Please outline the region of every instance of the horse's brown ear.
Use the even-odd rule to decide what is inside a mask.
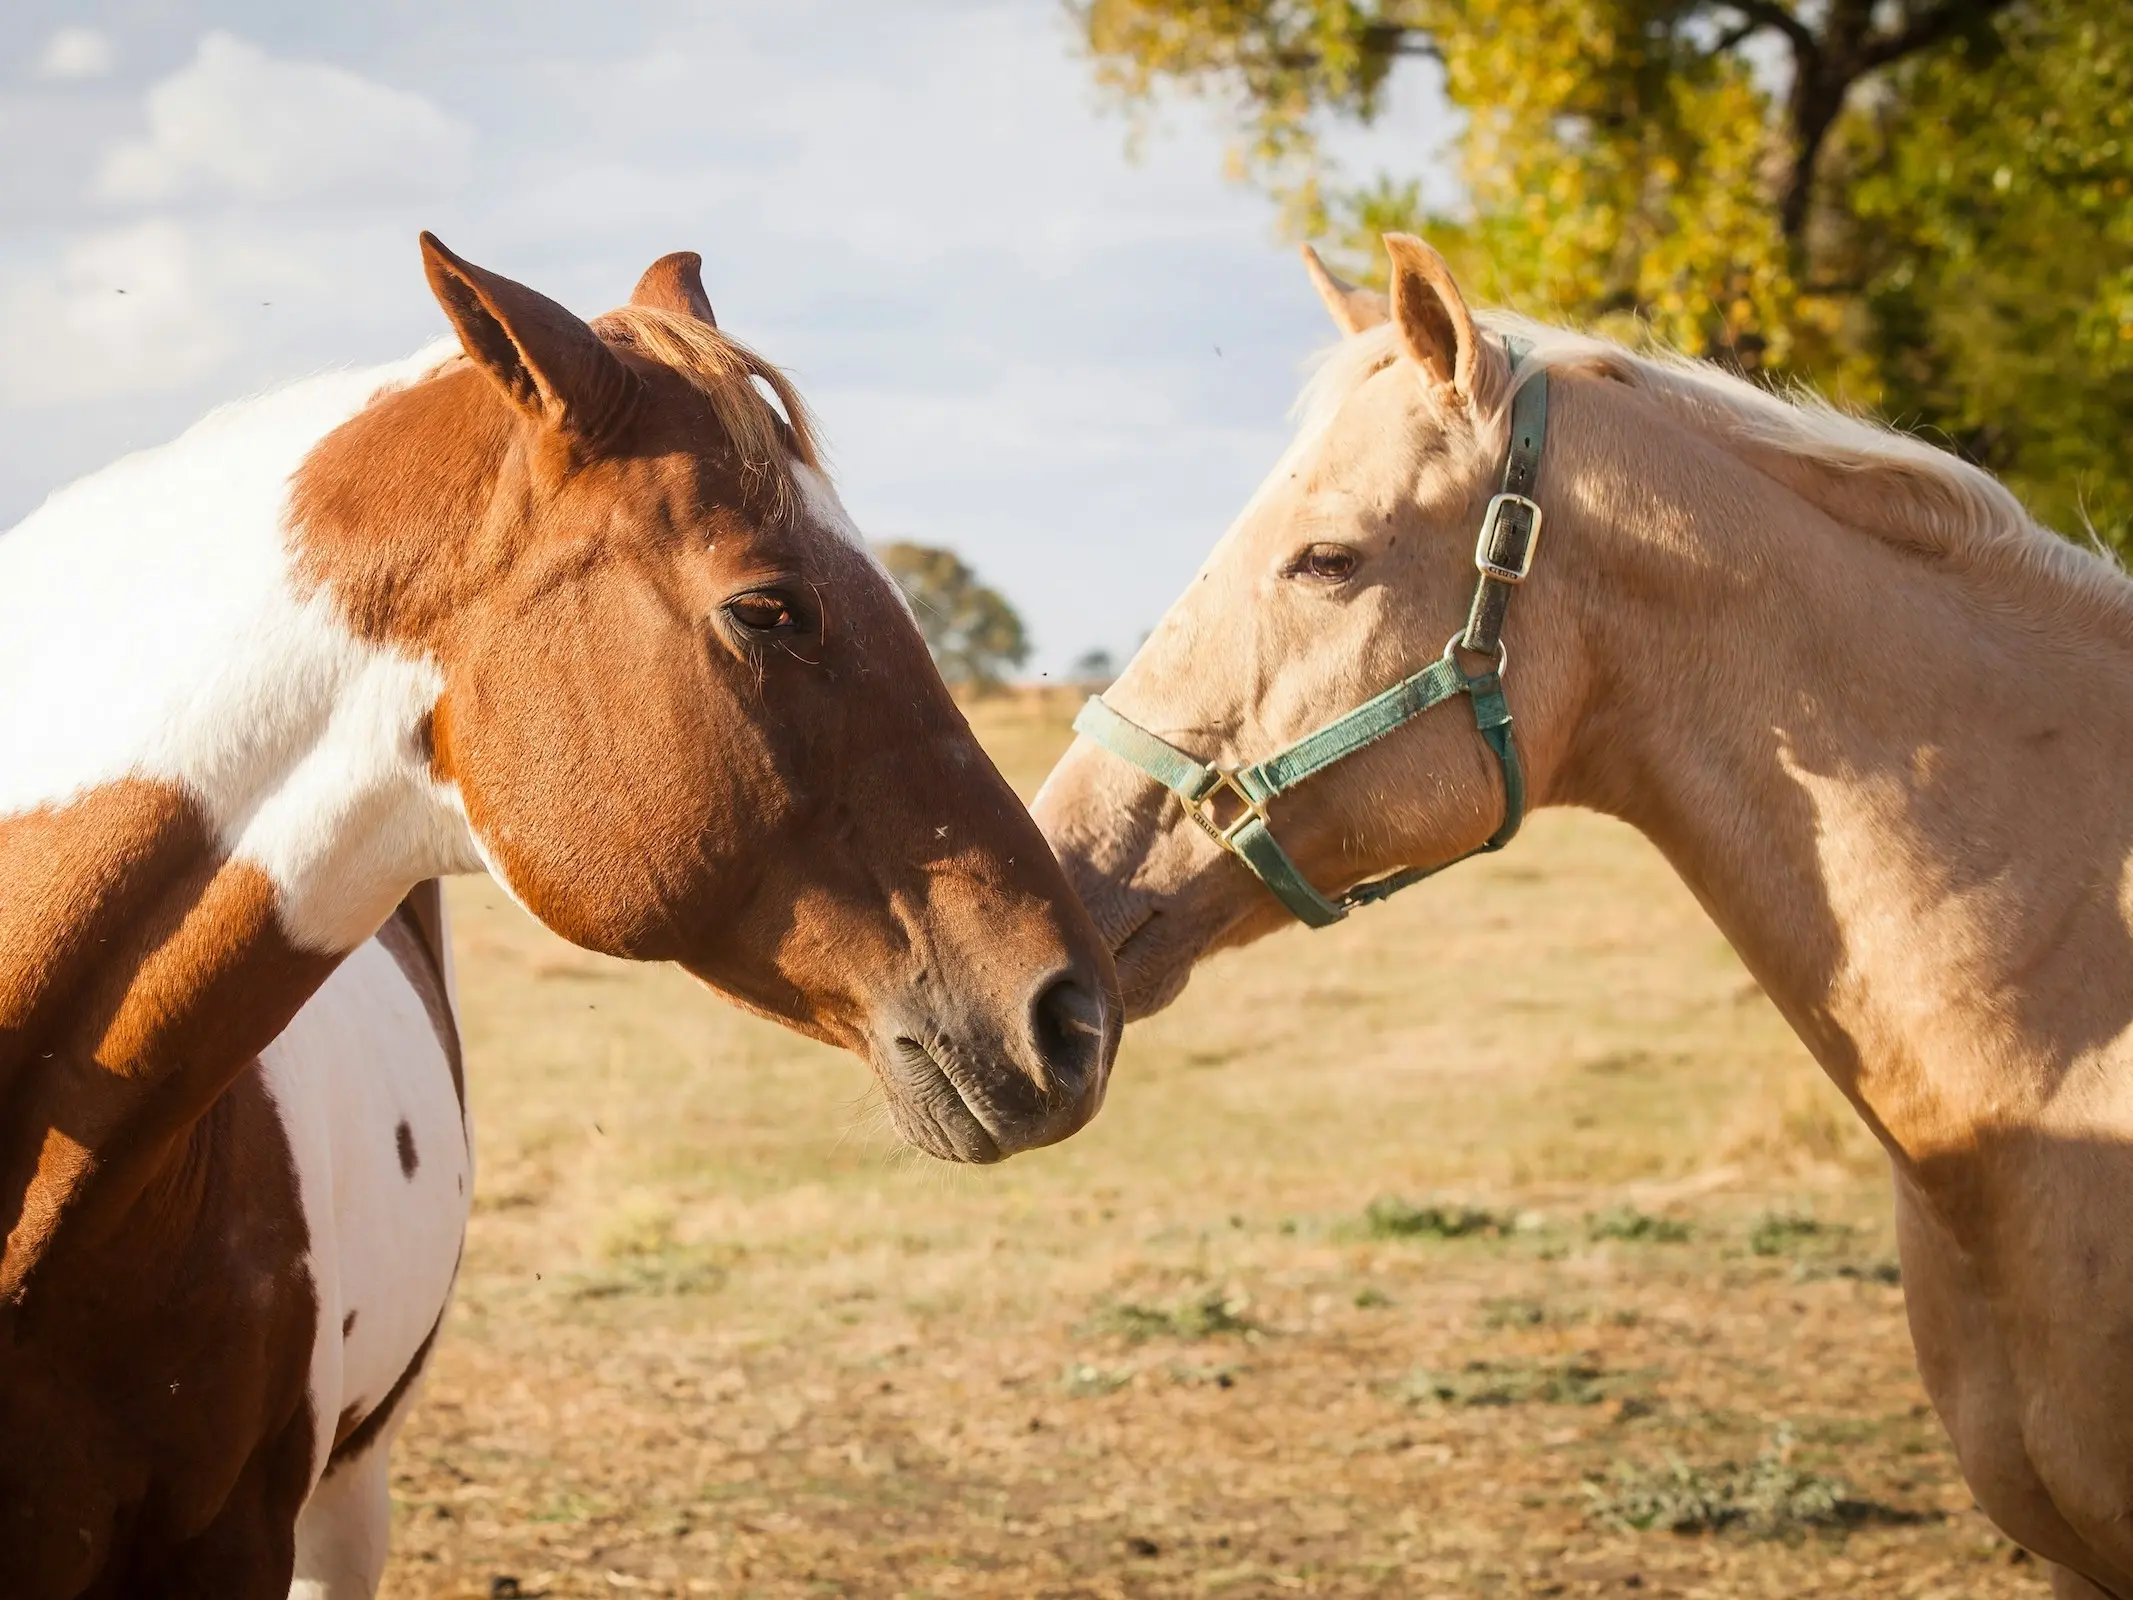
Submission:
[[[610,437],[627,416],[639,393],[639,381],[585,323],[556,303],[521,284],[467,263],[425,231],[420,237],[425,272],[434,295],[453,324],[467,356],[490,376],[520,410],[541,423],[590,444]]]
[[[1447,264],[1438,252],[1417,237],[1390,233],[1383,238],[1391,264],[1391,311],[1404,351],[1432,377],[1462,400],[1472,397],[1476,369],[1478,341],[1474,322]]]
[[[1307,273],[1334,321],[1344,334],[1352,335],[1386,322],[1390,312],[1387,297],[1380,292],[1348,283],[1329,270],[1313,248],[1306,243],[1301,250]]]
[[[687,315],[715,328],[716,319],[701,280],[701,256],[694,251],[678,251],[661,257],[650,266],[639,279],[630,297],[630,304]]]

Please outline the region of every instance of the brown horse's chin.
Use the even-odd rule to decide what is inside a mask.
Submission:
[[[1031,1040],[1016,1044],[955,1036],[937,1025],[893,1031],[869,1050],[897,1133],[910,1145],[939,1159],[968,1164],[993,1164],[1011,1155],[1060,1142],[1084,1126],[1101,1106],[1122,1020],[1115,1002],[1107,1005],[1069,983],[1052,985],[1033,1009],[1037,1014]]]
[[[993,1164],[1005,1158],[1000,1140],[978,1114],[938,1056],[917,1039],[899,1036],[877,1055],[876,1068],[885,1089],[890,1114],[897,1133],[906,1143],[938,1159],[969,1164]]]

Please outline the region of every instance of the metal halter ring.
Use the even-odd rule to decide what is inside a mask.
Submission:
[[[1194,822],[1222,848],[1235,850],[1234,835],[1254,818],[1264,823],[1268,820],[1264,805],[1249,794],[1230,770],[1211,767],[1214,779],[1203,793],[1186,803],[1188,812]],[[1218,823],[1212,812],[1213,804],[1226,793],[1245,808],[1227,824]]]
[[[1466,632],[1462,629],[1449,640],[1443,652],[1442,659],[1455,667],[1460,667],[1456,654],[1460,649],[1470,649],[1462,643]],[[1508,673],[1508,649],[1506,644],[1499,638],[1495,656],[1495,675],[1500,679]],[[1469,650],[1475,654],[1484,654],[1485,652]]]

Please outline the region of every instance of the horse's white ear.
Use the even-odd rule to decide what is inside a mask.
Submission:
[[[587,324],[555,302],[518,283],[466,262],[425,231],[420,237],[425,272],[434,295],[456,329],[466,355],[491,378],[517,408],[535,420],[589,445],[611,438],[627,418],[642,388],[637,378]]]
[[[1328,269],[1314,249],[1306,243],[1301,250],[1307,273],[1334,321],[1344,334],[1352,335],[1385,322],[1390,314],[1389,301],[1382,293],[1346,282]]]
[[[1390,233],[1383,238],[1391,264],[1391,309],[1404,352],[1462,401],[1471,397],[1475,378],[1478,340],[1473,319],[1442,255],[1417,237]]]

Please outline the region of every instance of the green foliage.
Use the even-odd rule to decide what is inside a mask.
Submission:
[[[1032,649],[1022,620],[1005,598],[979,581],[977,574],[950,550],[900,541],[879,547],[877,554],[910,601],[921,632],[945,681],[978,691],[997,687],[1008,672],[1026,663]]]
[[[2035,0],[2005,17],[1995,32],[1919,61],[1902,76],[1894,106],[1865,108],[1847,128],[1841,163],[1852,173],[1856,225],[1841,262],[1860,285],[1865,344],[1883,379],[1882,404],[1891,414],[1938,429],[2000,475],[2050,524],[2072,534],[2088,526],[2121,551],[2133,546],[2133,474],[2127,470],[2126,443],[2133,420],[2133,7],[2080,0]]]
[[[1645,325],[1672,345],[1753,365],[1790,355],[1800,317],[1786,241],[1764,186],[1777,110],[1738,48],[1713,44],[1736,13],[1716,0],[1106,0],[1084,0],[1077,8],[1103,81],[1132,101],[1166,82],[1233,97],[1246,135],[1233,155],[1238,171],[1261,174],[1284,202],[1290,227],[1307,235],[1331,234],[1350,271],[1375,277],[1376,236],[1390,228],[1429,233],[1487,298],[1636,336]],[[1316,129],[1327,113],[1368,121],[1378,111],[1388,76],[1401,56],[1430,56],[1442,65],[1447,93],[1467,118],[1460,161],[1471,205],[1459,218],[1428,214],[1415,184],[1389,179],[1343,188],[1319,158]]]
[[[1225,88],[1235,92],[1248,137],[1236,156],[1240,164],[1279,164],[1294,158],[1307,165],[1315,154],[1312,115],[1323,106],[1366,119],[1377,111],[1380,91],[1399,55],[1417,53],[1407,35],[1432,23],[1439,8],[1428,0],[1366,4],[1342,0],[1081,0],[1071,6],[1095,53],[1101,80],[1131,103],[1142,102],[1165,79],[1202,91]]]
[[[1637,341],[1647,338],[1773,377],[1798,378],[1944,439],[2002,475],[2050,525],[2133,542],[2133,488],[2121,457],[2133,414],[2133,9],[2119,0],[1838,0],[1797,7],[1789,0],[1070,0],[1103,82],[1134,106],[1168,85],[1230,101],[1240,129],[1233,165],[1275,192],[1291,232],[1326,240],[1351,276],[1378,277],[1377,238],[1389,229],[1427,234],[1480,298]],[[1402,57],[1432,57],[1464,122],[1457,152],[1468,200],[1455,215],[1433,214],[1403,174],[1352,182],[1322,159],[1317,135],[1328,119],[1371,120]]]

